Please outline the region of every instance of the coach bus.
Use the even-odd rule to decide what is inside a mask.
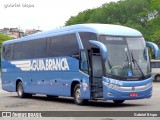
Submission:
[[[11,92],[16,92],[20,98],[29,97],[36,94],[45,94],[48,98],[62,96],[73,97],[76,104],[81,105],[89,100],[113,100],[114,103],[120,104],[127,100],[150,98],[152,95],[152,80],[150,66],[150,61],[145,41],[141,33],[134,29],[119,25],[101,24],[79,24],[77,25],[68,26],[54,30],[38,33],[28,36],[3,42],[2,47],[2,86],[3,90]]]
[[[151,71],[153,79],[153,81],[158,82],[160,82],[160,60],[151,59]]]
[[[160,52],[158,51],[159,47],[154,43],[150,42],[147,42],[146,44],[149,49],[149,52],[153,54],[154,55],[150,55],[151,59],[151,71],[153,79],[153,81],[158,82],[160,82],[160,57],[159,59],[160,55]],[[156,47],[157,50],[155,50]],[[154,56],[157,55],[156,57]],[[157,52],[159,53],[156,53]]]

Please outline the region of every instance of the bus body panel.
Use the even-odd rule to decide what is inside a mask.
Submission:
[[[3,66],[2,73],[2,88],[7,91],[15,92],[16,90],[16,82],[17,80],[21,80],[24,86],[24,91],[28,93],[40,94],[57,95],[61,95],[70,96],[70,86],[72,82],[72,81],[79,80],[85,76],[80,72],[79,71],[79,61],[73,58],[69,57],[59,57],[55,58],[51,58],[35,59],[30,60],[12,61],[9,62],[4,60],[2,66]],[[58,62],[53,64],[45,62],[51,60],[55,62],[57,61]],[[66,63],[62,60],[66,58]],[[64,64],[66,64],[67,62],[66,69]],[[26,65],[26,63],[27,62],[30,64]],[[47,69],[47,65],[48,63],[48,67]]]
[[[91,99],[91,92],[89,80],[89,77],[86,76],[86,78],[84,77],[80,80],[82,81],[80,86],[81,96],[79,96],[83,99]]]

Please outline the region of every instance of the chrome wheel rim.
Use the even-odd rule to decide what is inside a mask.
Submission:
[[[77,103],[80,103],[81,102],[80,95],[80,88],[78,88],[75,93],[75,95]]]
[[[22,96],[23,90],[22,86],[20,85],[19,84],[18,91],[18,95],[21,96]]]

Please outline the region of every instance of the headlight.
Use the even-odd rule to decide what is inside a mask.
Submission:
[[[115,88],[113,89],[117,89],[121,86],[114,84],[108,83],[103,81],[103,84],[108,87]]]

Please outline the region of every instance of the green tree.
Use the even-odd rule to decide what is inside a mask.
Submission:
[[[12,39],[13,38],[4,34],[0,34],[0,49],[2,45],[2,41],[3,43],[4,41]]]
[[[146,40],[151,41],[158,43],[160,42],[160,0],[121,0],[117,2],[113,2],[104,4],[98,8],[94,9],[91,9],[80,12],[77,16],[73,16],[65,23],[66,27],[68,25],[83,23],[97,23],[114,24],[118,24],[134,28],[140,31],[144,36]]]
[[[95,9],[88,9],[88,10],[81,12],[76,16],[75,17],[71,16],[71,18],[69,20],[69,22],[68,20],[66,25],[69,25],[80,24],[89,22],[90,17],[95,11]]]
[[[4,42],[4,41],[12,39],[11,37],[3,34],[0,34],[0,55],[1,53],[2,42]],[[0,65],[1,67],[1,62]],[[0,58],[1,58],[1,57],[0,56]]]

